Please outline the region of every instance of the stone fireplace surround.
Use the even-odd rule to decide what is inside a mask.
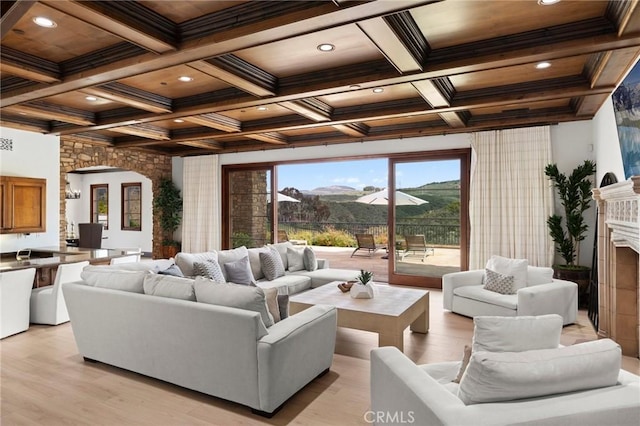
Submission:
[[[623,354],[628,356],[639,357],[640,349],[640,311],[639,307],[640,287],[640,208],[640,176],[633,176],[628,180],[593,190],[593,198],[598,202],[598,307],[599,313],[598,336],[602,338],[611,338],[621,345]]]

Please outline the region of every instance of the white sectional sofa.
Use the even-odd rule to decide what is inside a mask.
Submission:
[[[98,361],[251,407],[259,414],[270,416],[289,398],[313,379],[327,371],[332,364],[336,332],[336,311],[334,307],[318,305],[266,327],[261,312],[195,301],[194,287],[185,279],[162,276],[143,271],[129,270],[121,273],[107,267],[99,271],[95,266],[92,271],[99,276],[91,286],[86,282],[65,283],[63,290],[78,350],[85,360]],[[156,291],[162,284],[153,288],[153,294],[141,294],[142,284],[137,282],[141,273],[147,280],[153,274],[160,280],[184,280],[184,284],[164,288],[164,295]],[[231,287],[231,284],[207,284],[211,286]],[[263,290],[253,288],[257,295]],[[195,282],[195,295],[199,292]]]
[[[315,267],[306,265],[304,269],[292,271],[289,264],[288,249],[295,250],[302,250],[306,248],[296,247],[290,242],[284,242],[270,245],[279,252],[285,270],[284,275],[271,280],[266,279],[260,260],[259,254],[267,249],[266,247],[252,248],[241,247],[229,250],[212,251],[203,253],[178,253],[175,259],[176,264],[185,275],[193,275],[193,266],[195,262],[211,259],[216,259],[223,271],[226,263],[236,261],[242,257],[248,256],[253,277],[257,286],[264,288],[277,288],[279,294],[294,294],[311,288],[315,288],[333,281],[344,281],[355,280],[360,271],[353,270],[330,268],[328,261],[318,258]]]
[[[558,314],[562,316],[564,325],[575,323],[578,310],[578,287],[576,283],[552,278],[554,271],[550,268],[526,266],[526,284],[513,294],[502,294],[485,289],[483,284],[484,270],[474,270],[445,274],[442,279],[443,303],[444,309],[469,317],[473,317],[481,315],[516,316]]]

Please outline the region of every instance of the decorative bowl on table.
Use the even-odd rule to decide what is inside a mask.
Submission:
[[[349,281],[345,282],[338,284],[338,288],[343,292],[345,293],[350,291],[351,287],[354,285],[355,281]]]

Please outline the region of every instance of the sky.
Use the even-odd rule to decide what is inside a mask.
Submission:
[[[277,167],[279,191],[287,187],[293,187],[299,190],[310,190],[320,187],[335,185],[349,186],[360,190],[366,186],[387,187],[388,159],[375,159],[283,165]],[[459,179],[459,160],[439,160],[437,161],[399,163],[396,167],[396,186],[400,188],[417,187],[427,183],[454,180]]]

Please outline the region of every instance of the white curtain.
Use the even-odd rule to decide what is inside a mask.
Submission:
[[[183,211],[182,234],[182,251],[194,253],[220,249],[220,179],[219,162],[217,154],[208,156],[185,157],[183,165]]]
[[[472,137],[473,152],[470,189],[470,269],[482,269],[493,254],[511,258],[526,258],[533,266],[551,266],[554,256],[554,245],[548,233],[546,221],[553,211],[553,188],[544,173],[545,166],[552,162],[551,153],[550,127],[540,127],[475,133]]]

